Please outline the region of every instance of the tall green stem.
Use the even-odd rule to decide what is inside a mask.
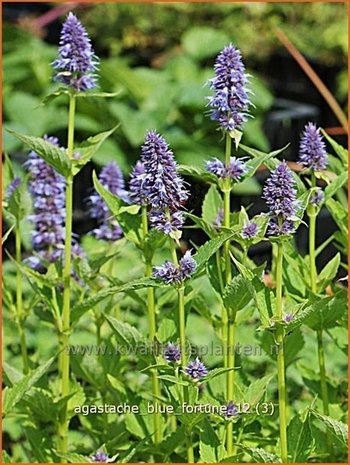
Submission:
[[[25,317],[23,309],[22,286],[22,274],[20,269],[18,267],[16,275],[16,303],[17,317],[18,329],[20,337],[21,355],[22,355],[23,369],[24,374],[27,374],[29,370],[29,366],[27,348],[24,326]],[[16,260],[19,265],[21,262],[21,234],[19,221],[17,218],[16,222],[15,233],[15,250]]]
[[[179,330],[180,347],[181,355],[181,364],[183,368],[187,366],[186,337],[185,328],[186,324],[185,317],[185,290],[183,285],[178,288],[178,308]],[[190,430],[186,428],[186,434],[187,462],[190,463],[194,463],[194,455],[192,441],[192,435]],[[179,266],[176,250],[175,242],[170,238],[170,248],[174,265]],[[183,390],[183,400],[185,403],[189,403],[189,396],[188,387],[184,385]]]
[[[278,383],[279,405],[280,435],[281,458],[283,463],[288,463],[288,459],[287,436],[286,431],[287,427],[286,410],[286,394],[285,371],[284,348],[284,329],[280,324],[276,333],[276,340],[278,348],[277,364],[278,366]],[[279,242],[277,253],[276,280],[276,315],[278,320],[282,321],[282,282],[283,278],[282,276],[283,254],[283,244]]]
[[[72,238],[73,204],[73,175],[71,172],[66,180],[66,205],[65,242],[64,259],[63,282],[64,287],[63,294],[62,331],[60,335],[60,343],[63,350],[61,354],[61,397],[64,398],[69,395],[70,388],[69,387],[70,357],[69,353],[70,333],[70,310],[71,288],[71,260]],[[70,95],[69,106],[68,133],[68,141],[67,152],[70,159],[73,159],[74,145],[74,130],[76,103],[76,99],[74,95]],[[59,452],[66,454],[68,449],[68,414],[67,405],[62,408],[60,417],[59,428]]]
[[[234,309],[225,308],[225,312],[223,324],[223,329],[227,336],[223,340],[224,349],[226,352],[226,366],[231,370],[227,372],[226,378],[227,402],[230,402],[234,400],[234,372],[233,370],[235,362],[235,332],[236,326],[235,321],[236,317]],[[224,228],[230,228],[230,206],[231,184],[230,178],[226,178],[223,190],[224,202]],[[232,279],[231,261],[230,252],[230,241],[226,241],[224,245],[225,273],[225,283],[226,285],[230,283]],[[228,421],[226,429],[226,440],[227,456],[233,456],[233,423]],[[225,166],[229,166],[232,148],[232,140],[228,132],[226,135],[225,162]]]
[[[156,445],[162,441],[161,418],[157,408],[157,400],[160,396],[160,387],[157,370],[153,369],[151,373],[152,375],[152,380],[153,402],[156,410],[153,414],[154,428],[155,434],[154,436]],[[148,325],[149,325],[149,339],[152,346],[155,342],[156,330],[155,296],[154,288],[149,287],[147,291]],[[148,229],[147,206],[142,206],[142,222],[143,238],[145,239],[148,233]],[[152,259],[145,252],[146,276],[148,277],[152,277]]]

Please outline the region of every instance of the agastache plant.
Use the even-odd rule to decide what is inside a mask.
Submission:
[[[297,205],[295,183],[292,173],[285,161],[282,161],[277,167],[266,182],[263,191],[263,195],[269,210],[270,219],[267,232],[268,235],[279,239],[277,245],[276,286],[276,317],[280,322],[283,321],[283,297],[282,293],[283,277],[283,237],[292,234],[295,230],[294,219],[297,209]],[[286,405],[287,399],[286,392],[284,342],[285,333],[283,326],[279,323],[276,333],[276,340],[278,351],[277,359],[278,371],[279,416],[280,422],[280,445],[282,462],[287,463],[288,459],[287,428]]]
[[[207,170],[219,178],[219,186],[222,192],[224,203],[223,225],[226,229],[231,227],[230,216],[231,212],[230,201],[231,191],[234,183],[240,181],[246,173],[247,169],[244,160],[231,156],[233,138],[237,146],[242,134],[241,130],[249,115],[250,100],[248,96],[249,92],[247,87],[248,79],[242,59],[240,51],[230,43],[217,56],[214,67],[215,77],[210,80],[210,86],[215,96],[209,97],[210,117],[218,123],[225,136],[226,146],[224,163],[217,159],[207,162]],[[236,312],[232,309],[222,306],[222,336],[225,365],[228,369],[226,383],[227,395],[227,402],[232,402],[234,398],[234,365],[235,361],[233,345],[235,340]],[[224,246],[225,272],[225,286],[231,282],[232,274],[230,251],[230,241],[225,241]],[[227,424],[226,437],[226,445],[228,457],[233,455],[233,426],[231,421]]]
[[[320,188],[316,188],[316,173],[325,169],[328,164],[328,158],[324,141],[319,128],[314,124],[309,122],[304,129],[300,143],[298,162],[306,169],[306,173],[310,173],[311,179],[311,189],[313,190],[310,196],[307,212],[309,219],[309,260],[311,284],[311,290],[315,295],[318,291],[317,286],[316,247],[316,226],[317,216],[320,210],[320,206],[324,199],[324,193]],[[326,369],[324,357],[323,336],[323,331],[319,328],[317,335],[319,362],[321,388],[324,414],[329,416],[329,404]],[[328,440],[330,443],[330,438],[328,434]]]

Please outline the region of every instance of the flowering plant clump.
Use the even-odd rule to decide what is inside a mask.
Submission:
[[[60,121],[52,137],[39,137],[8,130],[10,157],[5,152],[3,208],[7,228],[2,241],[6,250],[3,275],[4,361],[3,427],[5,435],[3,463],[345,463],[347,455],[347,385],[342,380],[347,364],[347,293],[343,277],[347,251],[346,150],[313,122],[306,125],[299,144],[298,166],[286,160],[285,148],[267,153],[249,145],[248,119],[250,108],[248,78],[239,49],[230,43],[217,55],[214,67],[199,76],[211,76],[210,116],[224,133],[220,139],[213,123],[202,124],[206,103],[204,97],[195,123],[200,125],[187,141],[177,123],[187,112],[165,112],[161,101],[177,97],[186,110],[194,93],[197,113],[201,82],[191,79],[191,93],[174,85],[168,96],[158,84],[159,69],[128,69],[126,58],[101,64],[101,88],[110,83],[120,93],[96,92],[99,65],[86,29],[75,15],[69,13],[62,28],[57,59],[52,63],[57,90],[45,97],[41,110],[48,111],[55,97]],[[187,38],[170,63],[179,75],[184,62],[186,81],[197,68],[208,66],[205,59],[190,67],[195,51],[189,48]],[[113,128],[98,134],[87,134],[94,125],[86,113],[97,115],[99,126],[113,118]],[[201,146],[222,155],[205,162]],[[130,136],[130,146],[112,134],[121,129]],[[335,231],[323,226],[328,214],[334,219]],[[81,195],[86,212],[75,208]],[[23,143],[24,164],[18,163],[21,147]],[[138,110],[125,110],[125,100]],[[324,261],[323,254],[329,250],[332,256]],[[160,127],[144,132],[148,124]],[[84,185],[89,178],[95,189]],[[140,150],[138,162],[131,157]],[[153,118],[145,117],[150,106]],[[253,119],[254,130],[261,124]],[[56,134],[66,146],[61,148]],[[87,219],[86,229],[79,221]],[[127,148],[129,157],[121,158]],[[20,119],[15,127],[24,127]]]

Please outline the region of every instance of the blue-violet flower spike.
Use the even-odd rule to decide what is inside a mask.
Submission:
[[[181,359],[181,354],[180,347],[177,345],[172,343],[168,343],[164,351],[164,359],[169,363],[175,363],[180,361]]]
[[[193,258],[189,249],[180,260],[179,263],[179,267],[181,272],[182,280],[187,279],[195,272],[197,265],[196,261]]]
[[[258,226],[256,223],[252,222],[250,222],[243,227],[241,234],[242,238],[246,239],[250,239],[255,237],[257,235],[258,231]]]
[[[190,361],[184,371],[189,376],[195,381],[197,381],[205,377],[209,372],[205,365],[200,361],[198,357],[197,357],[195,361]]]
[[[57,73],[54,80],[62,83],[78,91],[86,91],[96,87],[96,77],[94,73],[97,70],[98,60],[92,48],[90,39],[84,27],[74,14],[70,12],[62,28],[59,45],[59,55],[58,59],[54,61],[53,66]]]
[[[328,163],[328,159],[325,146],[325,143],[319,129],[313,123],[309,122],[305,127],[300,143],[299,154],[299,163],[305,167],[313,171],[320,171],[325,169]]]
[[[20,178],[16,176],[11,182],[8,186],[6,190],[5,199],[7,200],[11,199],[10,198],[16,190],[20,185],[21,184],[21,180]]]
[[[272,173],[268,180],[266,182],[263,191],[263,197],[267,204],[271,218],[269,224],[267,234],[271,236],[276,236],[288,234],[292,234],[295,231],[293,219],[295,215],[298,207],[298,203],[296,197],[295,181],[290,170],[284,160]]]
[[[246,86],[248,79],[245,70],[240,51],[230,44],[219,53],[214,66],[215,76],[210,82],[210,87],[214,92],[214,96],[209,98],[209,105],[211,108],[211,119],[217,121],[222,129],[227,131],[238,130],[242,128],[243,124],[247,119],[249,105],[250,103]]]

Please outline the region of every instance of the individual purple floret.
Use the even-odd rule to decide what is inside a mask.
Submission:
[[[167,260],[160,266],[154,267],[153,273],[153,277],[158,278],[162,280],[167,284],[178,284],[191,277],[195,270],[197,265],[195,261],[191,255],[191,251],[187,251],[184,256],[180,259],[179,266],[176,266],[171,262]]]
[[[213,158],[215,159],[206,162],[206,167],[207,171],[215,175],[220,178],[223,177],[225,166],[223,162],[216,158]]]
[[[98,60],[92,48],[90,39],[84,27],[74,14],[70,12],[62,28],[59,45],[59,58],[53,62],[53,66],[57,73],[54,80],[62,83],[78,91],[85,91],[96,87],[96,77],[94,73],[97,70]]]
[[[215,77],[210,80],[210,87],[215,93],[213,97],[209,97],[209,102],[211,119],[218,121],[222,129],[229,131],[236,129],[241,129],[243,124],[247,119],[248,109],[250,102],[247,93],[246,85],[248,81],[240,51],[230,44],[219,53],[214,66]]]
[[[193,258],[189,249],[181,259],[180,258],[179,264],[182,280],[189,278],[195,271],[197,266],[196,262]]]
[[[295,315],[290,313],[288,313],[284,316],[283,320],[287,323],[290,323],[294,318]]]
[[[6,190],[5,199],[7,200],[11,199],[10,198],[16,190],[20,185],[21,184],[21,180],[19,177],[15,177],[8,186]]]
[[[93,193],[89,198],[89,211],[90,217],[96,219],[100,225],[92,231],[96,238],[110,241],[114,241],[118,239],[122,236],[122,230],[118,222],[113,217],[107,205],[101,196],[97,193]],[[99,176],[100,183],[110,192],[128,203],[129,198],[125,188],[125,182],[121,171],[118,165],[114,162],[109,162],[102,170]]]
[[[309,205],[318,206],[323,202],[325,197],[324,193],[321,189],[317,189],[317,191],[311,194],[309,202],[311,204]]]
[[[241,234],[242,238],[246,239],[250,239],[255,237],[257,235],[258,231],[258,226],[256,223],[252,222],[250,222],[243,227]]]
[[[109,457],[108,454],[102,451],[97,451],[92,457],[92,461],[95,462],[103,463],[108,462]]]
[[[184,371],[188,376],[189,376],[195,381],[201,380],[203,378],[210,372],[208,370],[205,366],[199,359],[198,356],[195,361],[190,361]]]
[[[239,414],[237,406],[231,401],[227,404],[225,412],[225,418],[228,418],[237,417]]]
[[[130,178],[129,184],[130,194],[130,198],[132,202],[138,205],[147,205],[148,201],[146,197],[144,197],[141,191],[141,187],[143,183],[145,175],[145,171],[144,166],[141,161],[138,161],[132,171]]]
[[[295,181],[290,170],[284,160],[272,173],[268,180],[266,182],[263,191],[263,196],[268,206],[271,218],[269,224],[267,233],[271,236],[276,236],[294,233],[294,223],[293,218],[297,212],[298,204],[296,197]]]
[[[300,143],[299,154],[299,163],[305,167],[313,171],[320,171],[325,169],[328,163],[328,160],[324,141],[319,129],[313,123],[309,122],[305,127]]]
[[[181,354],[180,347],[177,345],[172,343],[168,343],[164,351],[164,359],[169,363],[175,363],[180,361],[181,359]]]

